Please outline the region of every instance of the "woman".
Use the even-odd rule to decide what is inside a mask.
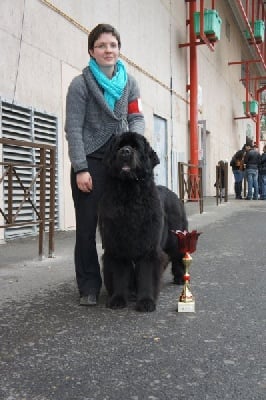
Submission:
[[[234,182],[235,198],[238,199],[242,200],[242,183],[244,176],[244,158],[247,147],[247,145],[244,145],[242,149],[237,151],[232,158],[230,162],[230,166],[232,167],[232,171],[234,176],[235,184]]]
[[[88,50],[90,57],[89,65],[84,68],[82,74],[74,78],[69,87],[66,102],[66,119],[65,128],[71,164],[71,185],[76,217],[76,240],[74,256],[76,276],[80,297],[80,305],[96,305],[102,283],[96,245],[97,211],[98,203],[104,187],[105,175],[102,160],[105,151],[113,135],[129,130],[144,134],[144,118],[140,108],[140,93],[135,79],[127,73],[124,63],[119,58],[121,43],[119,34],[115,28],[108,24],[99,24],[90,33],[88,39]]]

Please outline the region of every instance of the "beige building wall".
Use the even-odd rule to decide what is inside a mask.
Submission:
[[[188,3],[182,0],[137,0],[133,2],[128,0],[99,0],[95,1],[83,0],[0,0],[0,43],[1,47],[0,68],[0,95],[3,99],[53,114],[58,117],[59,202],[60,222],[60,229],[72,229],[75,225],[73,208],[69,182],[69,172],[70,168],[64,130],[66,92],[71,79],[80,72],[88,63],[87,44],[87,34],[97,23],[106,22],[113,24],[121,34],[122,44],[121,55],[124,59],[130,72],[136,77],[140,87],[146,123],[146,135],[153,145],[154,115],[164,118],[167,123],[167,152],[168,186],[175,188],[174,177],[176,173],[178,160],[188,161],[189,155],[189,94],[186,90],[186,86],[189,82],[189,47],[179,48],[178,44],[188,42],[188,33],[186,24]],[[219,159],[230,159],[232,155],[244,142],[247,129],[255,130],[251,120],[233,120],[238,116],[243,115],[242,105],[245,95],[244,87],[240,82],[240,66],[228,66],[228,61],[241,61],[243,40],[226,2],[217,2],[217,9],[223,21],[221,41],[216,44],[214,53],[205,46],[198,46],[198,64],[200,99],[201,104],[200,108],[199,119],[206,120],[207,134],[207,172],[206,195],[214,195],[215,165]],[[230,42],[225,36],[225,19],[229,22],[231,29]]]

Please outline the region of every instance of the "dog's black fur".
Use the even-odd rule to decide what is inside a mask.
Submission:
[[[104,158],[107,174],[107,179],[105,191],[99,207],[99,225],[104,248],[103,263],[104,282],[108,293],[108,306],[112,308],[124,308],[127,304],[129,295],[132,285],[136,292],[136,309],[140,311],[154,311],[156,307],[156,300],[159,293],[161,273],[171,259],[175,283],[182,283],[184,271],[182,263],[182,256],[179,252],[177,238],[170,230],[187,230],[188,224],[183,204],[174,193],[165,187],[155,185],[153,173],[153,169],[159,162],[158,156],[151,147],[145,137],[133,132],[127,132],[115,136]]]

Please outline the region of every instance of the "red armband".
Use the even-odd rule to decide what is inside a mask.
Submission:
[[[142,107],[141,100],[142,99],[138,98],[134,100],[129,103],[128,104],[128,114],[138,113],[142,113]]]

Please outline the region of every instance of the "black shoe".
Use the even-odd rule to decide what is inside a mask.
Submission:
[[[251,198],[246,197],[245,200],[251,200]]]
[[[78,303],[82,306],[96,306],[98,301],[98,296],[95,294],[90,294],[86,296],[81,296],[80,299],[80,303]]]

